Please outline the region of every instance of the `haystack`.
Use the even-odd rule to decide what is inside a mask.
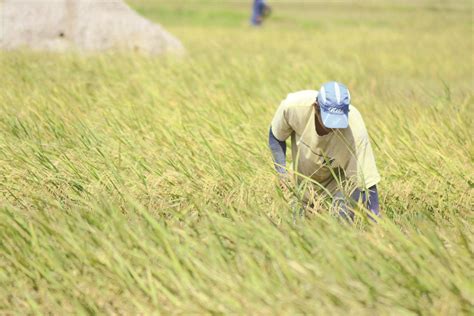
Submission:
[[[151,22],[138,14],[120,0],[0,0],[0,48],[8,50],[26,47],[35,50],[61,51],[76,50],[88,52],[112,50],[131,50],[153,55],[171,52],[180,53],[184,50],[179,40],[174,37],[159,25]]]

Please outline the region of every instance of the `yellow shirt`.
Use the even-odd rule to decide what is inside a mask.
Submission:
[[[361,189],[366,189],[380,182],[380,176],[377,170],[373,153],[366,128],[361,115],[355,107],[350,104],[349,111],[349,126],[345,129],[338,129],[324,136],[319,136],[316,131],[315,119],[315,109],[313,105],[319,91],[305,90],[289,94],[286,99],[282,101],[272,120],[271,127],[274,135],[279,141],[284,141],[291,136],[292,142],[292,155],[294,168],[298,173],[310,178],[324,187],[333,194],[338,188],[338,179],[354,182]]]

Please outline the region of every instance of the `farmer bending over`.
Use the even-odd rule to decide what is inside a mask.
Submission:
[[[267,5],[265,0],[254,0],[252,8],[252,11],[251,24],[255,26],[260,26],[265,18],[269,16],[271,11],[270,6]]]
[[[299,187],[306,186],[302,200],[305,206],[311,205],[315,194],[326,194],[332,198],[332,204],[340,215],[346,218],[348,216],[353,220],[354,214],[348,208],[352,200],[357,201],[361,199],[365,206],[375,215],[379,216],[379,204],[376,184],[380,181],[380,176],[377,170],[373,153],[366,128],[360,112],[350,102],[350,95],[348,89],[343,84],[336,82],[327,82],[318,91],[312,90],[301,91],[289,94],[286,99],[281,102],[272,120],[269,134],[269,143],[276,169],[280,176],[280,183],[287,186],[288,177],[286,167],[286,139],[291,136],[293,167],[297,175],[296,179]]]

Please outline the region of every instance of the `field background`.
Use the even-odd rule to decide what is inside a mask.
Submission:
[[[140,13],[158,22],[183,41],[188,53],[184,58],[155,58],[126,54],[89,55],[36,53],[25,51],[0,54],[0,314],[286,314],[310,314],[455,315],[472,313],[474,303],[473,172],[473,9],[471,1],[269,1],[274,13],[261,29],[249,27],[250,1],[156,1],[134,0],[128,2]],[[322,207],[294,226],[286,197],[279,191],[267,146],[268,127],[275,109],[288,92],[316,88],[329,79],[344,82],[351,88],[353,103],[364,116],[382,178],[379,188],[383,218],[376,226],[359,220],[353,227],[342,224]]]

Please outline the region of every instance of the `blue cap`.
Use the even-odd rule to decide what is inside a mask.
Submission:
[[[318,94],[317,99],[321,112],[321,118],[325,127],[330,128],[348,128],[348,116],[350,101],[350,93],[346,86],[337,82],[328,82],[321,87]]]

